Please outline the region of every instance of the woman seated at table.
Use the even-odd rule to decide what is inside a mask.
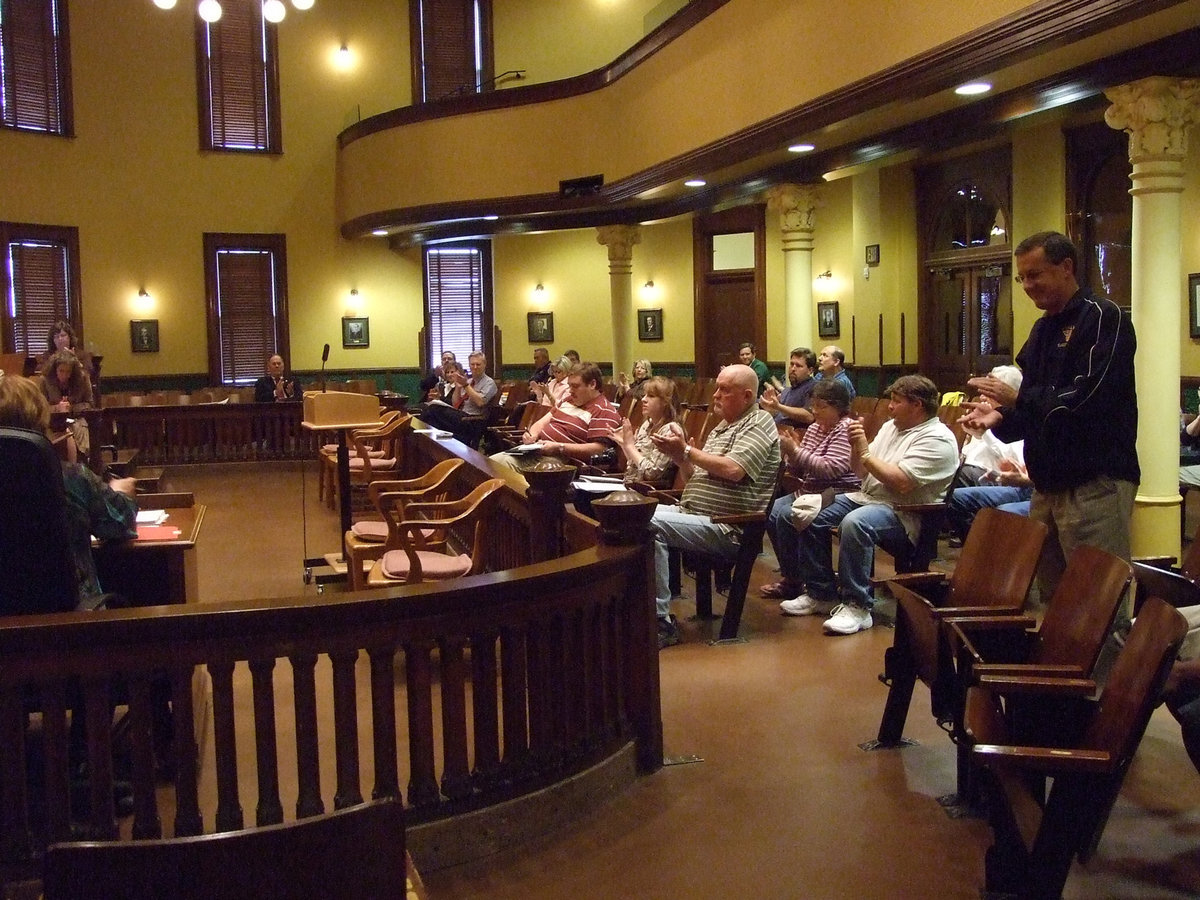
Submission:
[[[93,407],[93,393],[90,379],[78,357],[68,350],[60,350],[53,354],[42,369],[42,390],[53,413],[76,414]],[[86,419],[78,415],[71,424],[71,432],[80,453],[86,458],[90,451],[90,441]]]
[[[646,381],[641,402],[644,418],[636,432],[628,419],[623,419],[620,427],[612,430],[611,437],[620,445],[627,463],[623,478],[626,484],[636,482],[649,483],[657,487],[669,487],[675,475],[676,465],[651,441],[651,436],[656,434],[664,436],[673,431],[682,435],[683,429],[676,420],[676,410],[674,402],[674,381],[656,376]],[[574,503],[577,510],[591,516],[591,502],[604,494],[593,492],[586,493],[577,490]]]
[[[551,365],[551,378],[545,383],[530,382],[530,388],[537,402],[544,406],[558,407],[566,400],[569,394],[569,386],[567,382],[567,375],[574,364],[567,356],[561,356]]]
[[[94,609],[100,601],[103,591],[99,582],[91,552],[91,538],[121,540],[135,537],[137,505],[134,499],[135,480],[131,478],[114,480],[106,484],[90,469],[77,463],[62,462],[62,472],[66,498],[67,531],[79,585],[77,609]],[[50,408],[43,393],[31,379],[12,375],[0,375],[0,426],[17,427],[49,435]]]

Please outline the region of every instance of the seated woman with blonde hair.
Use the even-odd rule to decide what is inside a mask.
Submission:
[[[628,391],[632,391],[635,398],[640,400],[643,394],[645,386],[652,376],[652,364],[648,359],[640,358],[633,363],[633,380],[631,384],[624,372],[619,373],[616,386],[615,400],[620,401]]]
[[[551,378],[545,383],[532,382],[530,386],[538,403],[545,406],[558,407],[566,400],[570,392],[567,377],[571,369],[575,364],[570,358],[564,355],[558,358],[551,366]]]
[[[131,478],[115,480],[105,483],[91,470],[77,463],[62,462],[62,474],[66,497],[67,530],[78,581],[78,610],[94,609],[104,598],[92,556],[91,535],[101,539],[128,539],[136,536],[135,480]],[[26,429],[49,436],[50,408],[42,392],[33,380],[18,376],[0,374],[0,426]]]

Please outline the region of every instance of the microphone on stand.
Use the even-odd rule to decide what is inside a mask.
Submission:
[[[330,344],[324,343],[321,361],[321,391],[326,393],[326,388],[325,367],[329,357],[330,349]]]

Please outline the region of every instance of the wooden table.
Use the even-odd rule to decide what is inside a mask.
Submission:
[[[100,581],[104,590],[121,594],[134,606],[198,602],[198,570],[195,548],[206,510],[205,505],[167,508],[168,518],[162,527],[179,534],[162,535],[144,528],[138,539],[125,541],[110,541],[95,547],[93,552]],[[139,500],[139,508],[154,508],[143,505]]]

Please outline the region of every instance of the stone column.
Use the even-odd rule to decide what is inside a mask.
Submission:
[[[814,245],[815,211],[820,204],[819,190],[816,186],[785,183],[771,187],[766,192],[768,207],[780,214],[785,286],[784,311],[785,354],[795,347],[815,348],[813,331],[814,311],[812,250]]]
[[[1137,444],[1142,478],[1135,504],[1132,539],[1134,555],[1180,554],[1178,477],[1181,316],[1181,198],[1188,129],[1200,119],[1200,80],[1153,76],[1105,91],[1112,104],[1104,115],[1110,127],[1128,132],[1133,204],[1132,235],[1132,312],[1138,343],[1135,364],[1138,392],[1139,427]]]
[[[610,225],[597,227],[597,241],[608,248],[612,329],[612,355],[614,380],[620,371],[632,374],[634,331],[635,327],[632,288],[632,264],[633,246],[641,242],[641,231],[639,225]]]

